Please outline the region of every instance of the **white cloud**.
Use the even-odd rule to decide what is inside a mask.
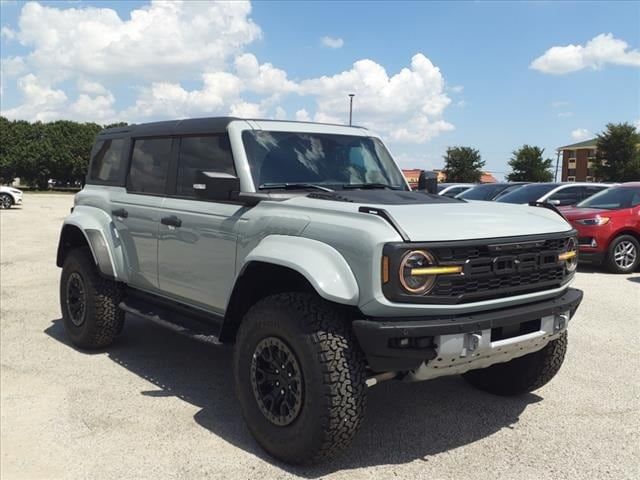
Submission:
[[[449,87],[449,89],[452,93],[462,93],[464,89],[464,86],[460,85],[456,85]]]
[[[398,141],[422,143],[444,131],[454,129],[452,125],[442,119],[443,112],[452,100],[444,93],[445,82],[440,70],[436,67],[422,54],[415,54],[412,59],[410,67],[406,67],[390,77],[382,65],[368,59],[356,61],[351,69],[334,75],[305,80],[300,83],[301,92],[316,97],[317,111],[313,119],[344,122],[348,115],[348,104],[347,93],[355,92],[354,103],[354,124],[362,125],[379,131]]]
[[[0,70],[3,77],[5,76],[14,77],[23,73],[26,68],[24,58],[19,56],[13,57],[8,57],[0,59]]]
[[[569,105],[569,102],[567,101],[554,101],[550,104],[553,108],[557,108],[564,107]]]
[[[322,46],[334,49],[338,49],[343,47],[345,41],[341,38],[326,36],[325,36],[321,38],[321,42]]]
[[[561,118],[566,118],[571,117],[575,114],[572,113],[574,112],[568,111],[564,112],[558,112],[557,116]]]
[[[579,141],[585,140],[590,138],[593,136],[592,135],[587,129],[583,128],[580,128],[576,129],[571,132],[571,136],[574,140]]]
[[[221,67],[225,61],[261,35],[260,28],[248,17],[252,6],[247,2],[176,2],[154,1],[149,5],[132,10],[128,19],[122,20],[115,10],[107,8],[59,8],[44,6],[36,2],[27,2],[22,9],[19,20],[20,30],[14,33],[22,45],[33,48],[27,60],[41,74],[46,73],[53,78],[76,74],[113,76],[125,74],[134,77],[159,78],[174,78],[178,75],[200,70],[202,66]]]
[[[295,112],[295,120],[300,121],[308,121],[312,120],[308,112],[304,109],[301,109]]]
[[[67,101],[67,97],[64,91],[50,88],[50,87],[39,82],[36,76],[31,73],[19,78],[17,85],[25,100],[23,105],[1,112],[6,116],[12,118],[25,118],[33,120],[47,121],[60,118],[60,110]]]
[[[23,75],[17,81],[18,93],[22,95],[22,104],[1,112],[10,118],[43,119],[65,118],[110,122],[118,120],[132,122],[199,116],[231,115],[287,119],[283,101],[293,96],[298,104],[294,119],[347,124],[349,103],[347,93],[355,93],[353,123],[368,127],[397,142],[422,143],[455,127],[444,119],[444,112],[451,103],[444,77],[439,68],[421,53],[414,55],[409,65],[393,73],[372,59],[357,60],[348,70],[313,78],[291,79],[285,71],[270,63],[263,63],[245,49],[261,35],[260,29],[250,18],[251,5],[247,2],[172,2],[154,1],[150,5],[132,10],[124,21],[115,10],[95,7],[59,8],[29,2],[22,7],[16,38],[30,51],[22,57],[2,59],[2,73],[12,71],[14,76]],[[127,104],[119,96],[124,84],[135,93],[135,99]],[[462,93],[462,86],[452,86],[449,91]]]
[[[14,40],[17,36],[15,30],[5,26],[3,26],[0,30],[0,38],[4,38],[8,40]]]
[[[583,45],[554,46],[549,49],[541,56],[537,58],[530,64],[530,68],[549,74],[564,74],[581,70],[586,68],[599,69],[609,64],[640,67],[640,50],[630,50],[628,44],[623,40],[615,38],[612,33],[598,35]]]
[[[634,121],[633,124],[638,131],[640,132],[640,119],[638,119]]]

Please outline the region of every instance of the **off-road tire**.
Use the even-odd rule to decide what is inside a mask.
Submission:
[[[560,337],[549,342],[543,349],[507,362],[493,365],[487,368],[470,371],[462,375],[470,384],[479,389],[496,395],[507,396],[521,395],[539,389],[551,380],[558,372],[563,362],[567,348],[567,332],[564,332]]]
[[[626,274],[634,272],[640,263],[640,242],[634,237],[630,235],[620,235],[613,240],[608,248],[605,263],[606,268],[612,273],[621,274]],[[614,257],[616,248],[623,242],[632,245],[635,250],[635,261],[625,268],[617,264]]]
[[[13,198],[9,194],[5,193],[1,193],[0,196],[0,209],[8,209],[12,207],[14,202]]]
[[[88,247],[83,247],[72,250],[66,257],[62,269],[60,285],[60,301],[65,332],[73,344],[84,349],[92,349],[104,347],[110,345],[122,329],[124,321],[124,313],[118,306],[123,296],[123,288],[120,283],[101,277],[97,269],[91,253]],[[67,287],[70,276],[75,273],[80,276],[84,284],[86,294],[84,319],[81,325],[74,324],[67,304],[68,300]]]
[[[363,354],[354,337],[347,316],[337,307],[315,295],[304,293],[283,293],[264,298],[254,305],[245,316],[237,334],[234,365],[236,391],[242,412],[249,429],[261,447],[275,458],[293,464],[315,463],[347,447],[353,439],[363,420],[366,404],[366,366]],[[277,337],[293,352],[300,366],[304,386],[300,411],[296,418],[285,427],[272,423],[261,411],[252,386],[251,362],[257,345],[267,337]]]

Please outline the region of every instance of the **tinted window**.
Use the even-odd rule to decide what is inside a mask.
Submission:
[[[216,135],[218,136],[186,137],[181,139],[180,155],[178,164],[177,183],[176,192],[178,196],[186,196],[190,197],[194,196],[193,186],[195,178],[196,172],[200,170],[205,171],[211,171],[227,173],[235,175],[233,160],[227,135]]]
[[[526,204],[530,202],[536,201],[541,197],[559,185],[556,184],[531,184],[520,187],[516,190],[497,199],[496,201],[501,202],[519,204]]]
[[[593,186],[595,187],[584,187],[583,193],[582,195],[582,199],[586,199],[599,192],[607,188],[608,187],[599,187]]]
[[[91,166],[89,177],[89,181],[95,181],[114,184],[118,184],[122,177],[124,163],[122,160],[122,150],[124,143],[124,139],[109,139],[98,141],[95,145],[92,152]]]
[[[628,208],[637,204],[636,202],[640,202],[640,189],[632,187],[620,187],[616,188],[609,188],[579,203],[577,206],[582,208],[615,209]]]
[[[165,188],[167,173],[171,155],[172,138],[158,138],[154,139],[135,139],[127,187],[131,191],[141,193],[147,193],[160,194],[165,192]]]
[[[525,185],[519,184],[515,185],[512,185],[500,192],[495,196],[492,198],[495,200],[516,190],[524,186]]]
[[[490,200],[507,186],[502,185],[492,184],[486,184],[484,185],[480,185],[469,189],[461,193],[457,198],[460,198],[470,200]]]
[[[569,187],[560,190],[549,197],[546,201],[555,201],[559,202],[559,205],[572,205],[578,203],[582,197],[585,187]]]

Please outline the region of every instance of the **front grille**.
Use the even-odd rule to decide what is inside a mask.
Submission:
[[[427,297],[438,297],[442,299],[456,299],[455,303],[465,303],[539,291],[557,287],[563,284],[566,279],[564,264],[559,264],[555,260],[562,250],[567,237],[528,242],[497,242],[485,245],[468,245],[457,247],[439,247],[430,249],[436,256],[440,264],[479,264],[484,267],[498,258],[540,259],[544,258],[555,259],[543,266],[541,261],[522,270],[499,273],[492,271],[482,273],[483,269],[465,268],[467,275],[445,275],[439,277],[433,289]],[[481,273],[474,273],[477,269]]]
[[[398,272],[400,259],[408,249],[427,250],[433,254],[439,266],[462,266],[462,274],[442,274],[437,276],[434,287],[426,293],[421,295],[410,294],[403,289],[394,274],[383,287],[384,295],[392,301],[431,304],[460,304],[507,297],[549,290],[560,287],[569,281],[574,273],[568,273],[563,262],[558,262],[558,255],[563,251],[566,240],[577,233],[573,231],[559,234],[504,238],[469,241],[416,243],[408,247],[406,243],[386,244],[384,254],[390,258],[390,272]]]

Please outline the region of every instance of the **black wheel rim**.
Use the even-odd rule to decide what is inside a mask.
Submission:
[[[0,198],[0,208],[5,209],[7,209],[11,207],[11,203],[12,203],[11,199],[6,195],[1,195]]]
[[[76,326],[80,326],[85,322],[86,306],[86,292],[84,282],[79,273],[73,272],[68,278],[66,290],[67,296],[67,310],[72,323]]]
[[[251,381],[254,394],[260,410],[267,419],[278,426],[287,426],[297,418],[302,406],[303,390],[303,380],[301,370],[297,359],[291,350],[283,341],[276,337],[267,337],[259,342],[252,357],[251,370]]]

